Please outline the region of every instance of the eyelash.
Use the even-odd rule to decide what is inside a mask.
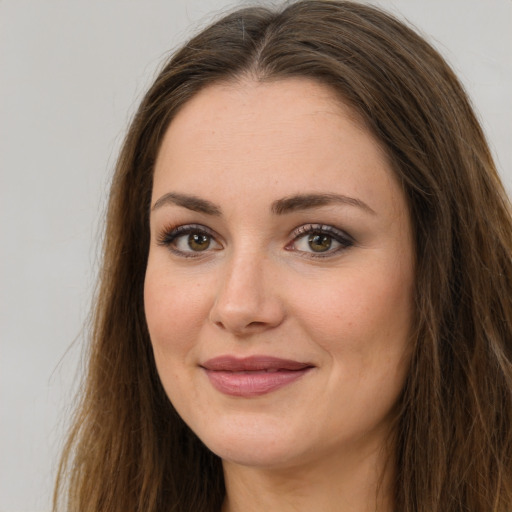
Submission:
[[[288,249],[291,245],[295,246],[300,239],[309,235],[326,235],[332,240],[339,244],[339,247],[333,250],[328,250],[324,252],[317,252],[297,251],[302,254],[307,254],[306,257],[313,258],[327,258],[347,249],[354,245],[354,239],[345,232],[333,226],[321,224],[306,224],[295,229],[292,233],[293,240],[284,248],[287,250],[293,250],[292,248]]]
[[[158,245],[164,246],[179,256],[187,258],[196,258],[202,255],[202,251],[182,251],[174,247],[174,245],[177,239],[183,236],[192,234],[203,235],[209,237],[213,240],[215,239],[215,233],[205,226],[197,224],[188,224],[186,225],[180,225],[176,227],[171,227],[165,228],[159,236],[157,240]]]
[[[291,251],[295,250],[295,245],[303,238],[309,235],[326,235],[333,241],[340,245],[334,250],[329,249],[323,252],[296,251],[305,257],[312,258],[327,258],[347,249],[354,245],[354,239],[345,232],[329,225],[319,224],[307,224],[294,229],[291,234],[292,240],[285,246],[285,250]],[[183,251],[176,248],[175,243],[180,237],[193,234],[206,236],[211,240],[220,245],[216,240],[216,234],[211,230],[205,226],[197,224],[189,224],[173,227],[168,227],[164,229],[158,237],[157,241],[158,245],[165,246],[175,254],[181,257],[188,258],[196,258],[202,256],[203,251]],[[211,252],[212,248],[208,251],[209,245],[204,252]]]

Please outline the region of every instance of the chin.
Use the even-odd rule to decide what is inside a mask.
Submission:
[[[290,449],[283,446],[279,447],[278,446],[272,447],[264,446],[260,443],[241,443],[229,443],[210,448],[217,455],[222,459],[222,461],[248,467],[270,468],[281,469],[293,465],[296,458]]]
[[[246,466],[261,467],[284,467],[297,457],[297,445],[292,442],[294,438],[289,429],[277,428],[277,425],[270,425],[255,421],[248,425],[243,425],[239,423],[234,425],[220,425],[215,428],[211,425],[207,432],[197,429],[193,429],[204,444],[214,453],[224,461]]]

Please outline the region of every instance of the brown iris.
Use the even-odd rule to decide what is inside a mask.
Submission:
[[[203,234],[193,233],[188,236],[188,244],[190,248],[194,251],[203,251],[207,249],[210,245],[210,236]]]
[[[322,234],[311,234],[308,238],[308,243],[311,249],[315,252],[324,252],[330,249],[332,244],[332,237],[328,235]]]

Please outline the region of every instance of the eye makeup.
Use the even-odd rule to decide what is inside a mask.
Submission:
[[[346,232],[331,225],[316,223],[308,223],[295,228],[290,234],[291,241],[284,246],[284,250],[297,253],[304,257],[317,258],[328,258],[350,248],[356,241]],[[165,227],[157,237],[157,244],[166,247],[174,254],[181,257],[191,258],[203,256],[212,251],[218,251],[224,248],[223,244],[219,241],[219,235],[206,226],[196,223]]]
[[[314,258],[324,258],[329,257],[349,248],[354,245],[354,239],[344,231],[337,228],[331,225],[321,224],[305,224],[295,229],[291,235],[293,239],[285,248],[284,250],[295,251]]]
[[[179,256],[186,257],[197,257],[213,250],[220,250],[224,247],[217,241],[217,235],[209,228],[203,225],[197,224],[187,224],[174,227],[170,226],[162,230],[157,239],[157,244],[166,247],[173,253]]]

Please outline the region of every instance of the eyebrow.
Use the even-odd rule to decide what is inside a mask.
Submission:
[[[322,193],[320,194],[304,194],[296,195],[277,200],[273,203],[271,208],[272,212],[278,215],[330,205],[334,203],[339,203],[360,208],[366,212],[375,215],[376,213],[374,210],[361,200],[347,196],[329,193]]]
[[[159,198],[153,205],[152,210],[153,211],[165,205],[174,204],[191,210],[209,215],[217,216],[221,215],[221,208],[209,201],[192,195],[170,192]]]
[[[366,212],[375,216],[376,212],[364,202],[358,199],[343,195],[328,193],[321,193],[319,194],[302,194],[286,197],[273,202],[271,208],[272,213],[279,215],[326,206],[336,203],[360,208]],[[221,208],[212,202],[192,195],[170,192],[162,196],[156,201],[152,207],[152,211],[166,205],[172,204],[186,208],[193,211],[215,216],[220,216],[222,212]]]

